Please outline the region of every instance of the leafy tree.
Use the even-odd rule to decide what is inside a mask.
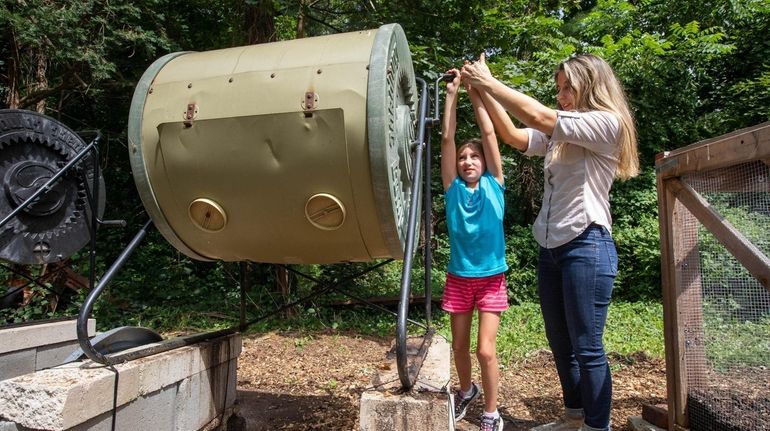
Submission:
[[[5,106],[39,110],[56,117],[74,129],[100,129],[104,135],[100,149],[108,190],[106,219],[127,219],[127,229],[100,230],[99,272],[104,270],[147,217],[137,196],[129,166],[125,130],[134,86],[148,66],[165,53],[188,50],[203,51],[263,41],[282,40],[374,28],[393,21],[402,24],[409,42],[416,74],[431,82],[444,71],[484,52],[496,77],[547,104],[554,104],[553,71],[559,62],[576,53],[591,52],[607,58],[626,87],[637,122],[644,172],[638,179],[616,185],[612,193],[614,228],[622,264],[617,293],[623,299],[656,297],[659,274],[653,158],[658,153],[770,119],[770,67],[766,53],[770,51],[770,4],[764,0],[681,2],[670,0],[542,0],[538,1],[438,0],[247,0],[243,2],[188,0],[78,0],[67,2],[51,0],[28,0],[0,2],[0,95]],[[155,233],[147,239],[148,245],[115,283],[133,313],[146,301],[190,301],[206,307],[205,297],[230,298],[235,270],[230,264],[190,263]],[[536,250],[529,228],[539,208],[542,185],[542,161],[523,157],[507,147],[502,151],[507,177],[505,221],[509,261],[514,268],[509,274],[510,297],[517,302],[533,298],[533,254]],[[438,286],[447,252],[440,182],[436,168],[433,180],[437,268],[435,282]],[[458,118],[458,139],[477,134],[470,105],[461,99]],[[359,283],[368,289],[398,278],[389,268]],[[274,274],[259,266],[251,277],[266,286],[274,283]],[[330,268],[327,275],[336,278],[356,271],[355,266]],[[438,151],[433,151],[434,167],[438,162]]]

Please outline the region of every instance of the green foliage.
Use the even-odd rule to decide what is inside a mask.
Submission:
[[[506,260],[510,268],[506,274],[509,302],[515,304],[537,300],[537,263],[539,247],[533,236],[530,227],[514,226],[509,229],[510,233],[506,237]]]
[[[644,352],[651,356],[659,358],[664,357],[663,311],[661,303],[654,301],[639,301],[631,302],[613,301],[610,306],[604,338],[606,351],[616,353],[625,356],[638,352]]]
[[[19,307],[14,307],[0,308],[0,318],[5,323],[22,323],[27,321],[44,319],[54,317],[55,313],[50,311],[49,289],[35,285],[29,287],[28,293],[32,298],[27,305]]]
[[[594,52],[608,59],[626,88],[637,121],[644,173],[637,179],[615,185],[611,197],[620,265],[614,298],[631,301],[658,298],[660,278],[657,209],[652,161],[655,154],[770,119],[770,37],[770,4],[764,0],[683,2],[668,0],[625,1],[621,0],[478,1],[366,2],[327,0],[308,2],[274,0],[276,39],[294,39],[301,17],[307,36],[365,29],[397,21],[406,31],[417,76],[432,80],[448,69],[485,51],[494,74],[508,84],[552,106],[554,100],[553,71],[559,62],[576,53]],[[80,0],[66,3],[30,0],[0,3],[0,84],[0,97],[11,94],[11,72],[19,74],[16,84],[22,98],[36,94],[40,82],[52,90],[44,98],[48,112],[75,129],[100,129],[104,135],[100,150],[107,186],[106,219],[126,219],[128,228],[100,229],[96,273],[100,277],[147,218],[133,183],[125,137],[128,109],[136,81],[152,62],[168,52],[187,50],[201,51],[245,44],[245,8],[262,2],[147,0]],[[94,308],[100,326],[148,323],[160,327],[217,325],[237,321],[238,275],[237,264],[194,262],[179,254],[156,233],[151,233]],[[529,159],[506,147],[502,151],[506,180],[506,228],[509,297],[514,304],[535,300],[537,246],[530,232],[542,195],[542,160]],[[433,169],[434,225],[432,288],[435,297],[441,294],[448,254],[439,171]],[[361,296],[396,295],[401,285],[401,265],[394,262],[345,286]],[[254,265],[249,302],[258,310],[269,310],[285,301],[273,290],[274,276],[270,265]],[[314,319],[339,327],[354,316],[343,313],[325,314],[322,299],[299,308],[299,321]],[[362,268],[359,264],[298,268],[325,282],[340,280]],[[458,138],[478,135],[467,98],[461,98],[458,114]],[[290,301],[310,292],[315,283],[295,276],[296,287]],[[707,261],[712,243],[704,243],[708,282],[724,269]],[[18,318],[48,317],[45,307],[31,307]],[[729,205],[721,209],[728,217],[747,218],[749,213]],[[419,261],[412,276],[413,291],[418,292],[423,280]],[[72,258],[77,272],[86,273],[86,252]],[[748,231],[766,232],[767,219],[747,224]],[[42,53],[45,79],[37,82],[37,55]],[[434,151],[433,166],[438,166],[438,154]],[[72,313],[77,307],[55,313]]]
[[[770,306],[756,295],[757,289],[761,292],[762,288],[748,270],[736,260],[711,232],[699,224],[698,233],[698,250],[702,285],[704,290],[704,299],[714,307],[721,306],[725,313],[724,318],[742,321],[756,321],[770,315]],[[770,216],[753,208],[768,208],[767,193],[707,193],[703,195],[715,210],[721,215],[749,241],[762,252],[767,253],[770,246],[770,231],[766,228],[770,222]]]
[[[616,243],[619,261],[619,269],[613,294],[614,298],[626,301],[659,299],[661,295],[660,284],[660,254],[659,227],[655,173],[652,168],[648,168],[637,178],[615,184],[610,196],[613,221],[613,237]]]

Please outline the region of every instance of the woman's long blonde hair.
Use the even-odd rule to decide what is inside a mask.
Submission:
[[[589,54],[583,54],[571,58],[560,64],[554,76],[563,71],[566,79],[574,91],[575,97],[575,105],[579,111],[588,111],[595,110],[611,112],[617,116],[620,122],[621,130],[619,161],[615,176],[620,179],[624,180],[638,175],[639,167],[636,131],[633,118],[623,89],[608,63],[599,57]]]

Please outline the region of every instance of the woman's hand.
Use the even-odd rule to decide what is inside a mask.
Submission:
[[[462,68],[461,72],[463,81],[470,86],[476,86],[480,88],[486,88],[489,82],[494,79],[485,61],[485,55],[482,51],[478,61],[474,62],[467,62]]]

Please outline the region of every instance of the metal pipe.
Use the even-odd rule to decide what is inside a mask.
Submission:
[[[407,360],[406,331],[407,316],[409,304],[412,261],[414,250],[414,244],[418,202],[418,193],[420,182],[422,178],[422,163],[428,100],[427,83],[422,79],[416,78],[421,88],[418,118],[418,135],[415,144],[415,168],[412,191],[410,198],[410,207],[407,234],[404,255],[404,264],[402,274],[400,298],[397,323],[396,351],[397,355],[397,367],[401,383],[404,390],[410,390],[414,383],[409,377]]]
[[[112,265],[105,273],[97,286],[91,290],[82,305],[79,313],[76,327],[78,339],[81,348],[88,358],[96,362],[106,365],[112,365],[120,362],[114,358],[107,357],[96,350],[93,346],[88,336],[87,323],[96,299],[112,280],[115,275],[122,267],[146,235],[148,230],[152,224],[152,220],[148,220]]]
[[[425,155],[423,204],[424,246],[424,286],[426,302],[425,305],[426,323],[428,330],[431,330],[432,314],[432,215],[432,196],[431,187],[432,171],[431,166],[432,162],[431,157],[431,136],[428,132],[426,140]]]
[[[96,280],[95,269],[96,271],[96,231],[98,220],[98,203],[94,202],[93,198],[98,196],[98,186],[99,180],[98,171],[95,171],[92,186],[94,190],[94,196],[92,196],[86,191],[89,196],[89,205],[91,208],[91,223],[88,225],[90,238],[89,259],[89,287],[91,287],[91,293],[93,293]],[[87,332],[87,320],[91,310],[90,307],[84,320],[82,331],[84,333],[89,346],[91,345]],[[80,339],[81,327],[80,329],[81,321],[80,316],[83,306],[79,314],[76,326],[79,342],[82,346]],[[95,146],[96,155],[92,158],[95,169],[98,169],[98,151]],[[102,137],[99,132],[93,142],[94,144]],[[85,353],[87,349],[83,349]]]
[[[425,307],[427,329],[431,331],[432,315],[432,189],[431,185],[432,175],[432,162],[431,141],[432,128],[440,123],[439,83],[449,81],[454,78],[454,74],[444,74],[435,81],[434,88],[435,110],[432,117],[425,122],[425,126],[431,130],[426,137],[425,160],[425,182],[423,207],[424,215],[424,231],[425,235],[424,242],[424,282],[426,302]]]
[[[434,88],[434,115],[427,124],[429,128],[430,127],[440,124],[440,114],[439,82],[451,82],[454,78],[454,73],[447,73],[442,75],[435,81]]]
[[[239,327],[241,331],[246,330],[246,300],[245,300],[247,288],[248,278],[248,268],[249,262],[243,261],[239,263],[240,273],[240,306]]]

